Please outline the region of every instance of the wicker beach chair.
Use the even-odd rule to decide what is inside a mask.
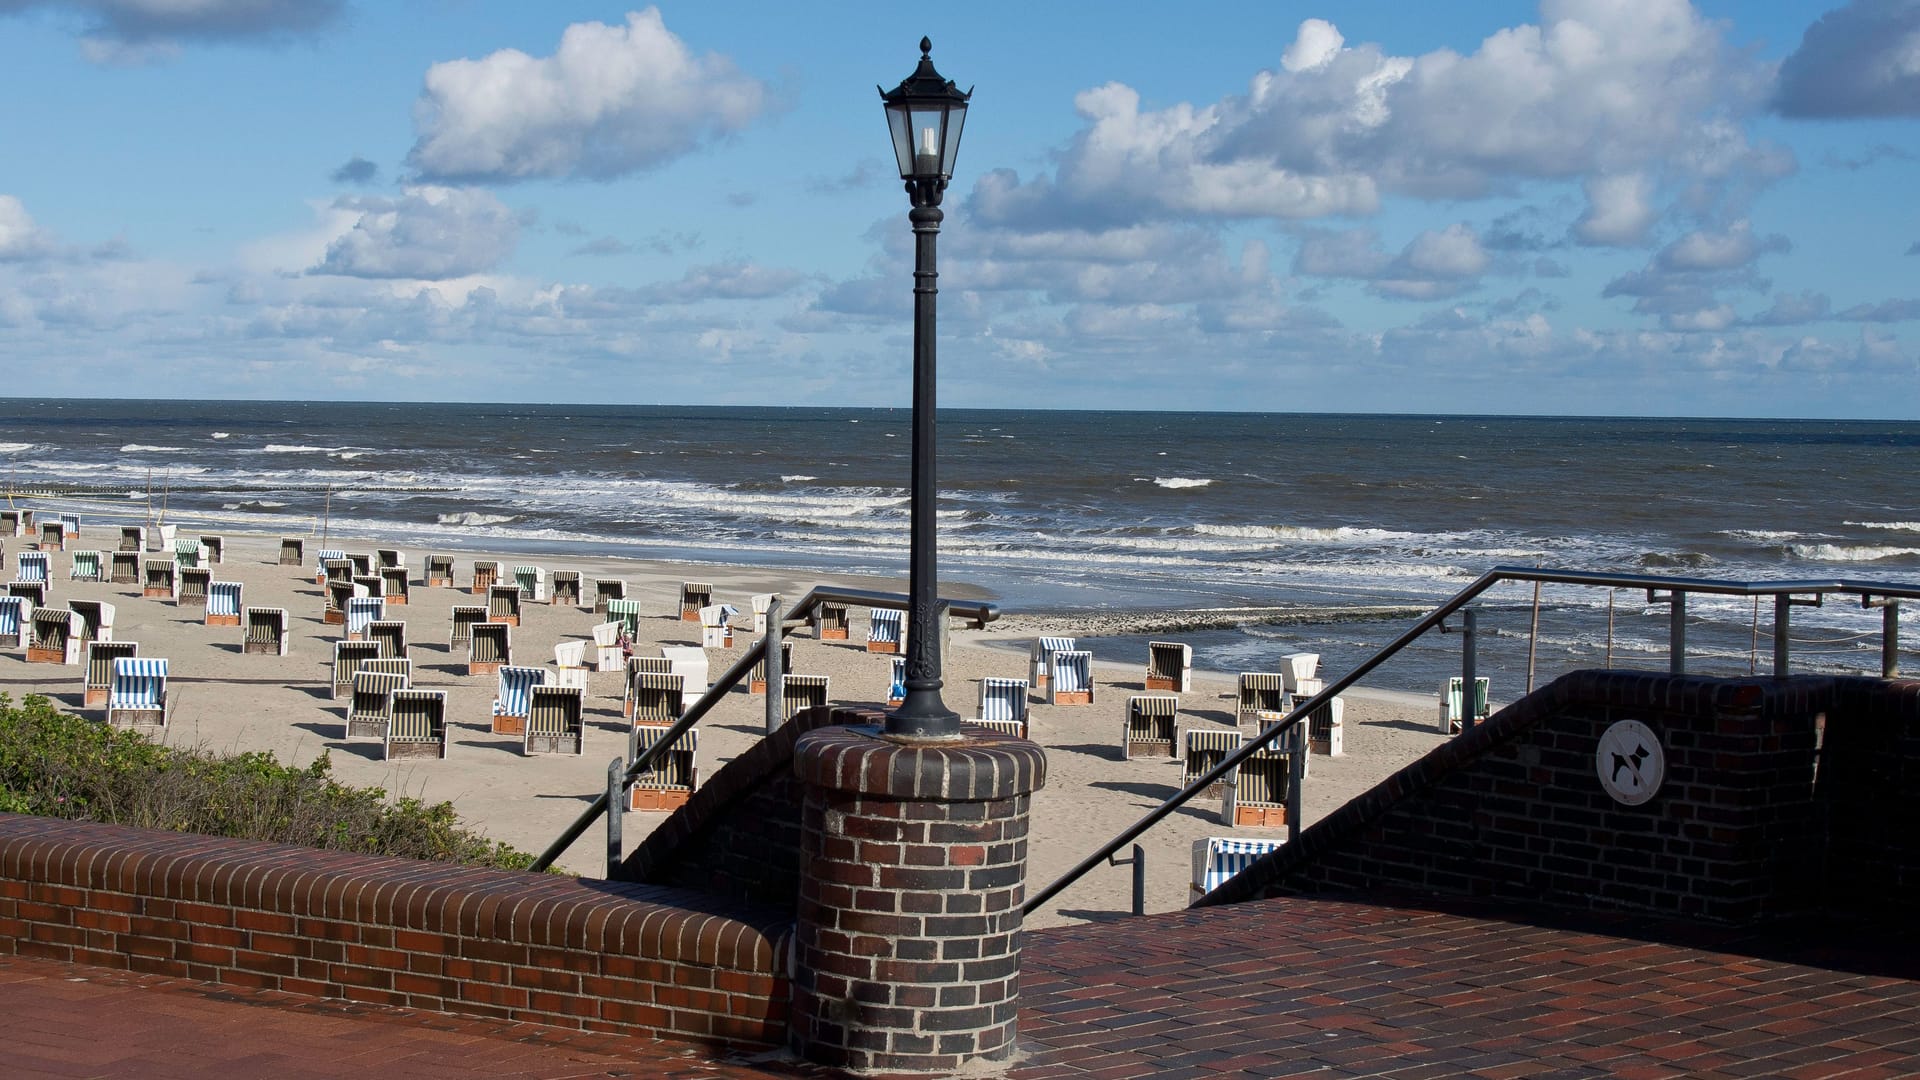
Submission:
[[[521,610],[521,599],[519,587],[514,584],[493,585],[488,591],[488,618],[490,622],[504,623],[510,626],[520,626]]]
[[[497,735],[524,736],[531,703],[531,688],[547,683],[547,673],[544,668],[504,665],[498,669],[496,695],[492,708],[492,732]]]
[[[224,537],[220,535],[205,534],[199,537],[200,544],[206,554],[209,565],[222,565],[224,561]]]
[[[651,768],[634,779],[628,790],[628,809],[641,812],[670,812],[685,804],[698,783],[698,728],[689,728],[656,757]],[[644,724],[633,727],[632,761],[666,737],[671,728],[667,725]]]
[[[365,588],[348,579],[327,581],[323,587],[323,601],[322,622],[327,625],[344,625],[346,621],[346,610],[352,599],[367,596]]]
[[[449,728],[446,722],[447,695],[445,691],[410,688],[394,690],[389,699],[389,718],[383,756],[387,759],[421,757],[447,758],[450,745]]]
[[[1025,679],[986,677],[979,682],[976,717],[965,721],[1022,738],[1029,736],[1029,682]]]
[[[404,552],[398,549],[390,549],[383,548],[375,550],[375,570],[402,568],[406,567],[406,558]]]
[[[377,643],[364,641],[335,641],[333,651],[331,686],[332,696],[335,700],[351,692],[354,675],[368,662],[379,658],[379,647]]]
[[[243,586],[242,582],[210,581],[208,585],[203,624],[207,626],[237,627],[241,625],[243,609]]]
[[[375,558],[371,553],[359,552],[348,552],[345,557],[352,565],[352,575],[356,577],[369,577],[375,574]]]
[[[1293,781],[1292,770],[1299,729],[1295,727],[1284,738],[1284,745],[1263,747],[1251,753],[1229,772],[1222,797],[1221,824],[1236,828],[1274,828],[1287,826],[1288,799]]]
[[[28,598],[10,594],[0,597],[0,647],[13,648],[20,647],[27,628],[30,623],[33,606]]]
[[[490,595],[490,591],[499,581],[499,562],[489,561],[475,561],[473,565],[470,591],[472,595],[485,597]]]
[[[821,602],[814,607],[811,617],[812,628],[815,640],[849,640],[850,619],[847,606],[843,604]]]
[[[57,513],[57,521],[62,527],[64,537],[69,540],[79,538],[81,534],[81,517],[76,513],[64,513]]]
[[[346,556],[346,551],[339,549],[321,549],[316,554],[316,584],[324,585],[331,580],[351,580],[353,573],[353,564]]]
[[[206,606],[211,579],[211,568],[203,565],[195,566],[180,566],[178,570],[178,586],[175,601],[180,607],[198,607],[202,608]]]
[[[1050,676],[1047,688],[1047,699],[1049,704],[1060,706],[1093,705],[1095,688],[1091,652],[1083,650],[1057,650],[1051,653]]]
[[[382,567],[376,575],[381,584],[382,594],[389,604],[404,605],[409,603],[410,586],[407,567],[403,566]]]
[[[106,721],[109,726],[156,732],[164,730],[169,716],[169,704],[167,691],[168,663],[167,658],[142,658],[137,656],[114,659],[106,711]]]
[[[1207,725],[1186,728],[1181,735],[1182,787],[1189,787],[1217,766],[1244,743],[1245,735],[1236,728],[1225,728]],[[1227,784],[1224,778],[1214,782],[1195,797],[1206,799],[1220,798]]]
[[[469,643],[471,626],[476,623],[486,622],[487,608],[477,605],[452,605],[450,613],[450,626],[448,642],[450,651]]]
[[[146,529],[141,526],[123,526],[120,530],[120,538],[117,550],[123,552],[139,552],[144,550]]]
[[[904,645],[904,612],[898,609],[872,608],[868,614],[868,631],[866,648],[869,653],[894,654],[902,652]]]
[[[20,582],[45,584],[51,581],[50,569],[51,561],[47,551],[21,551],[16,553],[16,571],[15,580]]]
[[[454,557],[449,554],[434,553],[426,556],[423,572],[423,586],[430,588],[451,588],[454,584]]]
[[[103,553],[96,550],[76,550],[71,554],[70,571],[70,580],[78,581],[97,582],[105,580],[107,571]]]
[[[699,621],[701,609],[712,604],[713,587],[709,582],[682,582],[680,593],[680,618],[684,621]]]
[[[764,657],[756,663],[749,676],[749,694],[764,695],[767,690],[767,675]],[[793,673],[793,643],[783,639],[780,646],[782,658],[780,669],[783,674]]]
[[[179,538],[174,541],[175,560],[181,567],[190,567],[203,568],[208,566],[210,556],[197,536],[192,538]]]
[[[1473,700],[1470,714],[1464,701],[1462,677],[1456,676],[1448,679],[1441,692],[1439,718],[1436,730],[1443,734],[1457,734],[1470,724],[1482,723],[1490,714],[1488,677],[1477,677],[1474,681]]]
[[[28,663],[47,663],[65,665],[78,664],[81,653],[79,639],[74,632],[72,611],[66,609],[36,608],[32,613],[28,628],[28,636],[25,658]]]
[[[467,672],[469,676],[497,674],[504,666],[511,664],[511,627],[504,623],[480,622],[469,625],[468,657]]]
[[[141,583],[142,561],[142,553],[138,551],[123,551],[111,552],[109,578],[113,584],[137,584]]]
[[[1344,699],[1337,696],[1308,713],[1309,747],[1311,753],[1332,757],[1344,755]]]
[[[394,691],[409,688],[410,674],[371,671],[364,667],[353,676],[344,734],[347,740],[374,739],[385,743],[388,737],[391,717],[391,697]]]
[[[525,725],[522,748],[523,755],[544,754],[564,754],[583,755],[584,734],[581,691],[578,687],[539,685],[531,688],[528,718]]]
[[[374,597],[385,598],[386,594],[385,588],[386,584],[385,579],[377,574],[354,575],[350,580],[363,591],[359,595]]]
[[[77,600],[68,600],[68,608],[73,614],[73,631],[84,652],[84,646],[94,641],[113,641],[117,607],[108,601]]]
[[[615,600],[626,600],[628,595],[627,582],[623,579],[600,578],[594,581],[594,614],[609,617],[609,602]]]
[[[543,603],[548,601],[546,578],[547,571],[543,567],[531,565],[519,565],[512,568],[513,580],[519,591],[519,597],[524,602]]]
[[[1192,674],[1191,649],[1189,645],[1174,642],[1150,641],[1148,661],[1144,681],[1144,689],[1148,691],[1169,691],[1184,693],[1190,691]]]
[[[138,642],[95,641],[88,645],[86,653],[83,708],[103,708],[108,700],[112,684],[113,662],[118,659],[138,656]]]
[[[379,655],[383,658],[404,658],[408,656],[408,640],[405,620],[372,620],[365,629],[365,639],[376,643],[380,648]]]
[[[784,720],[791,720],[798,712],[808,708],[825,706],[829,701],[829,687],[830,677],[826,675],[788,675],[783,677],[782,692],[782,715]]]
[[[303,538],[291,537],[282,537],[280,541],[278,564],[284,566],[289,565],[297,567],[305,565],[305,543]]]
[[[1131,695],[1127,700],[1121,738],[1122,760],[1131,760],[1136,757],[1158,757],[1171,759],[1177,757],[1177,717],[1180,698],[1168,695]]]
[[[288,656],[290,642],[288,614],[284,608],[251,607],[244,609],[247,631],[242,654],[254,654]]]
[[[8,510],[0,510],[0,536],[23,536],[23,521],[30,520],[31,511]]]
[[[42,581],[15,581],[7,583],[6,594],[24,599],[36,608],[44,606],[47,600],[48,584]]]
[[[607,601],[604,614],[607,621],[616,623],[623,627],[630,639],[637,637],[639,629],[640,609],[640,601],[636,599],[615,598]]]
[[[42,523],[39,532],[39,549],[43,552],[47,552],[65,550],[66,530],[63,523],[57,520]]]
[[[643,673],[668,675],[673,673],[670,660],[662,656],[634,656],[625,658],[623,682],[623,715],[630,718],[636,715],[636,676]],[[680,677],[679,686],[684,687],[684,677]]]
[[[1255,721],[1259,712],[1283,713],[1288,709],[1288,701],[1284,688],[1283,675],[1273,672],[1244,672],[1239,674],[1236,713],[1237,721],[1244,725]]]
[[[1207,837],[1194,840],[1192,855],[1192,900],[1196,900],[1215,889],[1260,859],[1280,848],[1283,841],[1232,837]]]
[[[1030,682],[1034,689],[1043,691],[1047,688],[1052,666],[1052,656],[1055,652],[1075,650],[1077,646],[1073,637],[1042,636],[1036,638],[1030,645]]]
[[[676,673],[645,670],[636,670],[631,676],[628,684],[630,703],[629,713],[635,724],[670,724],[677,721],[685,713],[685,677]]]
[[[550,603],[556,606],[569,606],[577,608],[581,603],[581,575],[579,571],[557,570],[552,573],[551,582]]]

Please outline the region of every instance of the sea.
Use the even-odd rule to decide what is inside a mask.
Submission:
[[[1148,638],[1189,642],[1197,668],[1272,671],[1283,653],[1318,652],[1323,678],[1345,673],[1491,567],[1506,565],[1751,581],[1842,578],[1920,584],[1920,422],[977,410],[941,410],[938,451],[940,578],[987,590],[1011,619],[1045,614],[1053,627],[1085,623],[1080,640],[1102,658],[1144,663]],[[13,399],[0,399],[0,462],[17,503],[82,506],[89,517],[295,535],[372,536],[419,549],[530,552],[561,568],[570,553],[904,577],[912,414],[900,409]],[[1503,585],[1480,599],[1475,665],[1502,701],[1571,668],[1604,664],[1666,669],[1668,610],[1643,590]],[[1772,602],[1696,597],[1689,606],[1688,669],[1725,675],[1771,670]],[[1878,671],[1882,613],[1836,601],[1792,611],[1795,671]],[[1431,634],[1368,677],[1366,686],[1431,694],[1461,663],[1461,635]]]

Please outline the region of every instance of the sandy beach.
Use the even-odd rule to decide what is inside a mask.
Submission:
[[[447,690],[452,747],[447,760],[383,761],[378,744],[344,739],[345,702],[332,699],[329,678],[333,647],[345,628],[322,622],[323,597],[314,577],[314,539],[300,568],[278,565],[279,537],[225,533],[224,561],[213,568],[214,580],[242,582],[246,605],[287,608],[293,640],[286,657],[242,654],[243,629],[204,626],[203,609],[142,597],[138,585],[71,581],[71,551],[117,547],[118,528],[94,526],[51,557],[50,607],[77,598],[115,604],[114,640],[139,642],[141,656],[169,658],[172,713],[167,742],[224,751],[270,751],[286,763],[306,763],[327,752],[339,779],[433,801],[450,800],[472,828],[528,851],[542,850],[604,785],[607,764],[627,747],[619,673],[591,673],[585,702],[586,746],[582,756],[522,756],[519,739],[490,733],[495,678],[465,675],[465,650],[449,651],[450,607],[477,601],[465,591],[475,558],[580,572],[589,608],[526,603],[512,636],[515,663],[552,667],[555,643],[591,638],[593,579],[622,578],[643,607],[635,655],[651,655],[658,646],[699,646],[699,625],[678,619],[679,585],[686,580],[711,581],[715,600],[748,611],[750,595],[775,591],[792,601],[816,583],[904,592],[904,580],[794,576],[759,568],[598,558],[460,552],[455,563],[456,590],[420,584],[427,550],[404,548],[412,582],[408,605],[389,607],[387,618],[406,620],[416,687]],[[1121,760],[1120,737],[1126,697],[1141,690],[1145,656],[1138,665],[1097,664],[1095,704],[1056,707],[1031,699],[1031,736],[1048,750],[1049,780],[1035,800],[1029,852],[1029,891],[1051,882],[1180,787],[1180,765],[1169,759]],[[1304,791],[1305,819],[1314,821],[1435,745],[1430,697],[1355,689],[1345,696],[1345,755],[1313,758]],[[1027,676],[1026,642],[1037,632],[1072,632],[1071,622],[1008,611],[1006,620],[984,630],[953,630],[943,699],[964,716],[973,715],[980,678]],[[1148,868],[1147,911],[1177,910],[1188,901],[1191,843],[1208,835],[1284,838],[1284,830],[1226,828],[1215,800],[1188,804],[1141,837]],[[856,608],[849,642],[819,642],[804,630],[791,634],[795,673],[830,675],[834,702],[883,704],[890,679],[890,659],[864,651],[865,612]],[[764,700],[742,686],[702,721],[699,768],[705,778],[763,733]],[[1131,905],[1131,868],[1098,867],[1031,920],[1033,926],[1061,925],[1126,912]],[[24,662],[25,648],[0,650],[0,688],[14,697],[43,693],[68,711],[82,708],[84,667]],[[1192,689],[1180,697],[1180,723],[1232,723],[1234,674],[1196,671]],[[603,872],[602,831],[596,826],[560,859],[561,868],[589,876]],[[731,649],[706,650],[716,678],[752,641],[742,632]],[[659,814],[630,813],[623,824],[629,846],[661,820]],[[368,554],[391,543],[370,538],[332,537],[326,546]],[[5,539],[9,577],[29,537]],[[942,591],[953,598],[980,594],[956,582]]]

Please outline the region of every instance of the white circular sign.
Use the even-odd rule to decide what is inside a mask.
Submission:
[[[1639,805],[1654,797],[1663,782],[1665,769],[1664,751],[1657,736],[1644,724],[1635,720],[1621,720],[1611,725],[1600,737],[1596,754],[1596,767],[1600,783],[1610,796],[1623,805]]]

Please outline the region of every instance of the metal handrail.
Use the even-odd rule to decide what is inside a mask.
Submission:
[[[1920,599],[1920,586],[1840,579],[1751,582],[1546,569],[1534,567],[1495,566],[1341,678],[1295,706],[1292,711],[1243,744],[1204,775],[1182,789],[1026,901],[1021,912],[1027,916],[1217,781],[1247,758],[1306,719],[1311,714],[1492,587],[1508,581],[1552,583],[1686,593],[1710,593],[1719,595],[1792,597],[1796,595],[1837,593],[1860,596],[1864,607],[1875,599]]]
[[[741,658],[728,668],[654,744],[636,756],[628,765],[620,785],[622,790],[651,769],[656,759],[660,757],[729,693],[763,658],[770,643],[781,641],[789,627],[806,623],[816,607],[825,603],[855,603],[877,608],[907,610],[907,595],[867,590],[817,586],[804,595],[766,636],[753,644]],[[609,791],[603,789],[573,823],[537,857],[529,869],[543,873],[607,811],[611,804]],[[935,602],[948,608],[950,617],[957,615],[969,619],[977,629],[999,618],[999,606],[990,602],[939,599]],[[769,686],[769,693],[777,693],[779,689]]]

